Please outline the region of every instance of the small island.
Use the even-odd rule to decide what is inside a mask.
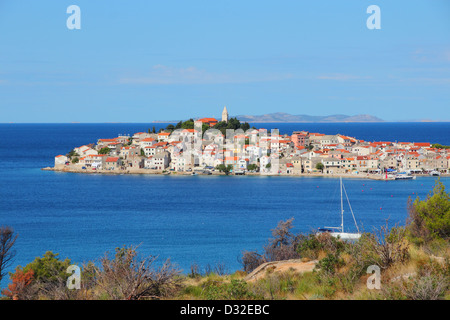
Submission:
[[[156,133],[155,126],[146,132],[138,132],[131,135],[122,135],[112,138],[99,138],[97,142],[77,147],[65,155],[56,155],[54,167],[43,168],[43,170],[84,173],[125,174],[231,175],[334,176],[367,178],[381,180],[414,179],[416,175],[449,175],[450,155],[448,146],[423,142],[367,141],[337,133],[330,135],[299,130],[288,134],[279,134],[278,130],[270,130],[252,127],[246,122],[242,123],[236,118],[230,118],[225,106],[220,121],[214,118],[191,119],[172,124]]]

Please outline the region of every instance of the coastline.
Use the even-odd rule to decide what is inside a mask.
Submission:
[[[94,170],[71,168],[65,167],[61,168],[51,167],[40,168],[43,171],[49,171],[69,173],[92,174],[115,175],[162,175],[185,176],[192,176],[192,172],[170,172],[172,171],[163,172],[159,170],[145,169],[110,170]],[[239,175],[229,174],[228,176],[262,176],[293,177],[299,178],[306,177],[340,178],[348,178],[372,180],[385,181],[396,181],[392,179],[386,179],[386,175],[364,173],[356,174],[343,173],[339,174],[314,173],[292,174],[272,174],[272,175],[256,173],[247,173],[244,175]],[[220,176],[227,176],[224,172],[214,171],[209,175]],[[196,173],[195,176],[207,176],[210,174]],[[428,175],[414,175],[417,177],[431,177]],[[450,174],[441,174],[441,177],[450,177]]]

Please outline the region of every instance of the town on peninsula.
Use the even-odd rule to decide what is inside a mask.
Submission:
[[[129,135],[120,135],[114,138],[99,138],[97,142],[76,147],[67,154],[56,156],[54,167],[47,167],[42,170],[88,173],[130,174],[227,175],[271,175],[298,176],[313,175],[370,178],[379,180],[413,178],[417,175],[448,175],[450,171],[450,151],[449,147],[427,142],[367,141],[337,133],[332,135],[302,131],[294,131],[291,135],[279,134],[278,130],[270,130],[252,127],[247,122],[242,123],[235,118],[230,118],[226,107],[223,108],[221,121],[211,118],[191,119],[174,125],[170,124],[165,128],[156,132],[155,128]]]

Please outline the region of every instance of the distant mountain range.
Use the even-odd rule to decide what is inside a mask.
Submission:
[[[255,123],[288,122],[292,123],[311,122],[382,122],[386,121],[375,116],[365,114],[353,115],[353,116],[338,114],[334,115],[322,116],[300,115],[293,115],[288,113],[280,112],[275,113],[271,113],[262,115],[239,115],[235,116],[231,115],[230,117],[235,117],[239,120],[243,122]],[[152,121],[158,123],[174,123],[181,120],[166,120],[164,121]],[[220,122],[221,116],[216,117]]]
[[[276,112],[278,113],[273,113],[261,115],[239,115],[235,117],[241,121],[257,123],[260,122],[262,123],[267,122],[384,122],[384,120],[374,116],[365,114],[355,115],[352,116],[339,114],[334,115],[322,116],[300,115],[294,115],[286,113],[280,112]]]

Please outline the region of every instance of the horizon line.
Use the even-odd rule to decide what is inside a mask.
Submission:
[[[334,124],[339,123],[343,124],[348,123],[407,123],[449,123],[450,120],[391,120],[393,121],[386,120],[381,121],[299,121],[267,121],[259,122],[257,121],[253,122],[243,121],[250,123],[276,123],[303,124],[307,123]],[[157,120],[146,122],[0,122],[0,124],[154,124],[177,123],[184,120],[163,121]]]

